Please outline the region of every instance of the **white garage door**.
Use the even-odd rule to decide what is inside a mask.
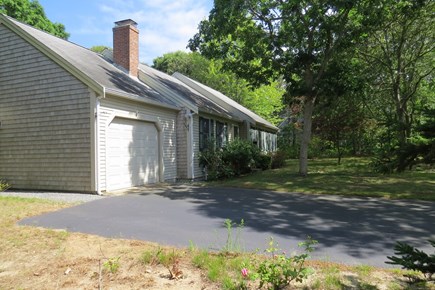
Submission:
[[[120,118],[115,118],[109,126],[107,140],[107,190],[114,190],[158,182],[159,163],[158,136],[157,130],[154,124],[140,121]]]

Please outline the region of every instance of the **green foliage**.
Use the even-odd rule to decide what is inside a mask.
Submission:
[[[423,151],[427,152],[431,150],[420,143],[421,137],[419,125],[425,118],[422,113],[422,107],[426,106],[433,107],[435,103],[433,75],[434,70],[435,49],[433,45],[435,41],[435,22],[433,16],[435,2],[426,0],[416,1],[402,0],[398,1],[385,1],[379,17],[379,24],[376,30],[362,41],[359,47],[361,59],[367,64],[367,82],[372,90],[366,90],[366,94],[371,96],[368,103],[370,110],[375,111],[380,125],[389,132],[383,132],[377,152],[374,164],[378,171],[385,172],[402,171],[424,161]]]
[[[210,140],[206,148],[206,149],[201,152],[199,157],[200,165],[207,167],[207,175],[209,180],[223,179],[241,175],[251,172],[255,168],[259,168],[265,170],[270,168],[271,162],[271,156],[260,152],[260,149],[249,141],[240,139],[235,139],[222,148],[217,148],[214,142]]]
[[[289,123],[283,126],[278,133],[277,140],[279,150],[285,154],[286,159],[296,159],[299,153],[298,146],[298,138],[300,134],[300,131],[294,119],[290,117]]]
[[[51,22],[46,16],[43,8],[37,0],[0,0],[0,12],[37,28],[64,39],[68,39],[69,35],[65,30],[65,26],[63,24]]]
[[[11,185],[4,180],[0,179],[0,192],[7,190],[9,188],[10,188]]]
[[[225,219],[224,224],[227,230],[227,239],[223,250],[228,253],[235,252],[240,252],[243,250],[243,246],[241,244],[241,238],[240,240],[241,233],[244,227],[244,221],[242,218],[241,220],[239,224],[238,224],[230,219]],[[236,232],[234,237],[233,228],[235,226],[237,227]]]
[[[113,50],[111,48],[103,45],[95,45],[97,46],[93,46],[89,49],[92,51],[99,53],[101,53],[107,49],[109,50]]]
[[[235,176],[235,172],[232,170],[231,165],[224,162],[223,159],[223,149],[219,148],[216,148],[214,141],[209,141],[207,145],[205,150],[201,151],[199,157],[199,165],[205,167],[207,171],[207,180],[214,180],[228,178]]]
[[[117,272],[120,266],[120,261],[119,263],[120,257],[115,257],[117,258],[110,258],[105,262],[103,264],[104,269],[107,271],[108,271],[113,274]]]
[[[256,157],[256,167],[261,169],[262,170],[267,170],[271,168],[272,162],[272,155],[270,154],[261,154]]]
[[[314,250],[314,245],[318,242],[309,237],[306,241],[299,244],[299,246],[304,248],[304,253],[298,255],[288,256],[284,253],[277,253],[281,251],[275,241],[271,238],[268,249],[265,250],[271,257],[259,257],[254,254],[245,254],[240,251],[240,235],[244,225],[243,218],[238,225],[230,219],[225,219],[224,224],[227,230],[227,241],[221,252],[213,254],[203,250],[197,252],[192,256],[192,264],[199,268],[207,271],[207,276],[211,281],[220,283],[223,289],[248,289],[247,281],[252,280],[259,280],[261,289],[264,285],[269,289],[280,289],[294,281],[303,281],[310,274],[310,270],[304,266],[305,260],[309,257],[309,253]],[[236,225],[237,229],[236,236],[234,237],[233,229]]]
[[[299,246],[304,247],[304,253],[299,255],[287,256],[284,252],[278,253],[280,250],[276,242],[271,238],[269,244],[269,248],[265,251],[271,255],[270,258],[266,259],[259,264],[257,271],[260,282],[260,288],[266,285],[267,289],[273,289],[275,290],[284,288],[293,281],[300,282],[307,278],[310,273],[310,269],[305,267],[304,263],[307,258],[309,258],[309,254],[314,250],[314,245],[318,242],[309,238],[304,242],[299,244]]]
[[[400,255],[400,257],[394,256],[386,256],[390,261],[385,262],[388,264],[401,265],[404,269],[418,271],[424,274],[424,275],[429,281],[435,273],[435,253],[430,255],[418,249],[413,247],[408,244],[401,242],[397,242],[394,247],[394,255]],[[429,242],[435,249],[435,240],[429,240]]]
[[[153,67],[168,74],[172,74],[178,72],[198,81],[216,90],[221,92],[274,124],[278,124],[281,119],[279,115],[283,107],[282,98],[284,91],[281,81],[277,81],[273,82],[269,85],[265,85],[255,89],[251,88],[247,81],[230,72],[223,70],[222,61],[216,60],[209,60],[197,52],[189,53],[179,51],[168,53],[153,60]]]
[[[413,135],[415,135],[406,143],[401,145],[390,130],[386,130],[382,136],[381,134],[380,144],[371,164],[376,172],[385,173],[402,172],[407,169],[411,170],[414,166],[421,164],[426,164],[431,165],[435,164],[435,133],[435,109],[424,108],[419,119],[419,123],[415,128]]]
[[[209,251],[201,250],[194,255],[192,259],[192,262],[194,266],[201,269],[205,269],[206,267],[209,263],[210,258],[210,254],[207,252]]]
[[[371,25],[377,17],[378,9],[373,9],[377,2],[361,0],[355,1],[306,1],[292,0],[288,1],[258,0],[215,0],[208,19],[200,22],[199,31],[189,42],[189,48],[193,51],[199,51],[207,57],[222,60],[224,68],[233,72],[256,86],[269,83],[282,77],[286,84],[286,99],[289,104],[296,100],[300,101],[304,120],[299,154],[301,161],[300,174],[307,175],[308,146],[311,135],[311,122],[315,102],[329,96],[326,89],[333,76],[330,72],[333,61],[343,58],[343,52],[353,55],[358,39],[371,31]]]
[[[210,65],[209,61],[198,53],[188,53],[181,51],[177,51],[175,52],[167,53],[160,57],[155,58],[153,61],[153,67],[161,71],[171,75],[176,72],[183,74],[201,82],[203,81],[208,74],[208,69]]]
[[[227,144],[223,149],[222,154],[222,161],[230,166],[231,170],[237,175],[248,173],[256,166],[261,154],[259,148],[254,145],[249,141],[241,139],[235,139]]]
[[[435,201],[435,193],[433,189],[435,185],[434,175],[435,171],[429,167],[424,167],[418,168],[398,174],[387,175],[374,173],[370,167],[370,158],[356,157],[349,158],[345,157],[339,166],[335,159],[327,158],[313,159],[311,162],[312,173],[310,178],[305,178],[297,174],[298,163],[298,159],[287,159],[284,167],[279,169],[264,171],[228,180],[221,180],[217,183],[219,186],[251,188],[277,191],[284,192],[301,192],[309,194],[327,194],[349,196],[359,196],[376,197],[390,199],[405,199],[428,200]]]
[[[173,250],[169,252],[166,251],[160,247],[156,248],[158,249],[152,250],[148,250],[143,252],[140,258],[141,263],[145,265],[148,264],[153,265],[157,265],[159,264],[168,267],[175,264],[175,263],[179,257],[177,253]]]

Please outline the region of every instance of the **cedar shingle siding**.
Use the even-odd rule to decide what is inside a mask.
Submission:
[[[79,191],[91,191],[90,122],[90,101],[88,88],[69,73],[21,38],[0,23],[0,120],[2,124],[0,131],[0,177],[5,178],[16,188]]]

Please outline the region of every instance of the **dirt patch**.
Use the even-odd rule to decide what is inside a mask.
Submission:
[[[158,245],[146,242],[108,239],[96,236],[16,226],[8,233],[27,237],[20,244],[12,243],[6,236],[7,243],[2,243],[2,249],[0,253],[0,289],[149,289],[217,289],[214,285],[203,279],[201,272],[182,261],[179,266],[184,275],[176,279],[171,279],[169,270],[162,265],[147,265],[141,262],[139,258],[144,251],[155,249]],[[109,259],[116,259],[119,266],[113,274],[107,266]]]

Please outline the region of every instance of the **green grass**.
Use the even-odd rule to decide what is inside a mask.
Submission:
[[[149,264],[151,265],[155,265],[159,264],[168,267],[174,264],[180,257],[180,255],[175,251],[174,250],[170,251],[165,250],[160,247],[157,248],[153,250],[147,250],[143,252],[140,258],[140,262],[145,265]]]
[[[430,200],[435,201],[435,170],[432,169],[408,171],[400,174],[396,173],[387,175],[375,173],[370,168],[370,159],[366,158],[344,158],[341,165],[337,165],[336,159],[321,159],[309,160],[308,166],[309,170],[309,177],[302,177],[298,175],[298,160],[287,160],[284,168],[269,170],[256,173],[238,178],[210,183],[221,186],[252,188],[273,190],[283,192],[295,192],[321,194],[335,194],[349,196],[358,196],[379,197],[391,199],[411,199]]]

